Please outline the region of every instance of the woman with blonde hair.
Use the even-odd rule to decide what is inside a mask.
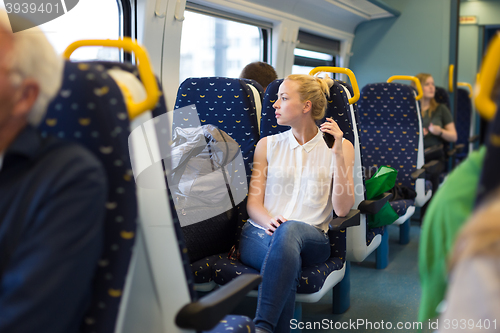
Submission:
[[[456,142],[457,138],[457,134],[451,113],[446,105],[437,103],[435,99],[435,86],[433,77],[429,74],[421,73],[416,76],[420,81],[423,91],[423,96],[420,102],[420,107],[422,118],[422,124],[424,136],[424,148],[428,148],[432,146],[443,144],[443,141],[450,142]]]
[[[433,77],[429,74],[421,73],[416,76],[419,80],[421,84],[423,92],[423,96],[420,102],[420,108],[422,119],[422,125],[424,137],[425,161],[426,163],[432,160],[439,160],[439,165],[438,172],[426,177],[432,182],[434,194],[439,187],[439,173],[445,169],[445,165],[446,155],[444,149],[443,142],[456,142],[457,138],[457,134],[451,113],[446,105],[437,103],[435,99],[435,86]]]
[[[354,147],[349,141],[343,139],[343,134],[336,122],[330,118],[318,127],[315,122],[324,118],[330,88],[333,84],[333,80],[304,75],[289,75],[279,87],[277,102],[273,105],[278,124],[290,126],[290,130],[260,139],[256,147],[247,205],[249,220],[243,227],[240,244],[241,262],[260,271],[263,278],[259,291],[257,310],[255,320],[257,332],[289,332],[294,310],[296,288],[302,267],[309,266],[326,261],[330,255],[330,244],[327,232],[334,213],[338,216],[345,216],[354,204],[353,181]],[[336,141],[330,149],[323,139],[323,132],[332,135]]]

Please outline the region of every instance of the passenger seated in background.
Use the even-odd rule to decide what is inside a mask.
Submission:
[[[421,73],[416,76],[420,81],[423,91],[423,96],[420,102],[420,109],[422,117],[422,125],[424,137],[424,149],[426,150],[425,159],[426,163],[432,160],[438,160],[440,163],[440,171],[444,170],[446,158],[443,142],[456,142],[457,138],[457,134],[452,114],[446,105],[437,103],[435,99],[435,86],[433,77],[429,74]],[[429,178],[433,185],[433,191],[436,192],[439,186],[439,172]],[[434,153],[427,153],[431,148]]]
[[[437,103],[434,98],[435,94],[435,86],[433,77],[429,74],[421,73],[417,75],[417,76],[422,86],[423,92],[423,96],[420,102],[420,109],[422,117],[422,123],[424,138],[424,148],[428,148],[433,146],[442,144],[443,141],[450,142],[456,142],[457,138],[457,134],[453,120],[453,117],[446,105]]]
[[[270,65],[264,62],[252,62],[244,67],[239,77],[242,78],[250,79],[254,80],[260,84],[265,91],[268,85],[272,82],[278,78],[277,74],[274,68]]]
[[[444,307],[444,312],[440,318],[439,332],[458,332],[457,326],[452,324],[454,319],[459,325],[463,324],[462,319],[466,319],[467,332],[482,332],[487,325],[496,331],[495,323],[500,317],[500,210],[500,191],[497,191],[472,217],[460,232],[454,247],[450,262],[450,282]],[[451,325],[443,325],[447,322]]]
[[[240,242],[241,259],[243,263],[260,271],[263,281],[260,287],[255,321],[257,332],[289,332],[294,310],[296,289],[302,267],[324,262],[330,255],[330,244],[327,231],[334,212],[339,216],[346,216],[354,203],[353,180],[354,148],[350,141],[343,139],[343,134],[335,121],[329,118],[318,128],[315,121],[324,118],[327,102],[326,97],[333,82],[330,78],[322,79],[307,75],[290,75],[282,83],[278,92],[278,98],[274,105],[278,124],[292,127],[288,131],[261,139],[256,146],[247,206],[250,218],[243,228]],[[331,149],[325,144],[322,131],[334,136],[335,142]]]
[[[64,142],[54,138],[42,138],[36,128],[43,118],[50,100],[55,97],[61,85],[63,63],[39,28],[34,28],[13,34],[5,11],[0,10],[0,333],[63,333],[78,332],[89,302],[92,279],[101,251],[106,194],[106,180],[102,167],[93,155],[78,145]],[[17,19],[12,15],[10,21],[14,27]]]

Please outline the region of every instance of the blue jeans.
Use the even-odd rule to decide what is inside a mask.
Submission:
[[[297,221],[287,221],[280,225],[272,236],[267,235],[264,230],[255,227],[249,223],[245,224],[242,230],[240,242],[241,261],[246,265],[260,271],[263,280],[260,286],[255,321],[256,326],[270,332],[290,332],[290,321],[293,317],[295,302],[295,295],[302,268],[324,262],[330,257],[330,242],[327,234],[308,224]]]

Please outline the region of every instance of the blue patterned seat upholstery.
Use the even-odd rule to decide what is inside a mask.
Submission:
[[[319,291],[322,287],[329,274],[337,270],[341,270],[344,264],[346,251],[345,232],[343,231],[336,232],[330,231],[329,233],[331,245],[331,257],[324,263],[309,267],[304,267],[301,273],[301,277],[297,289],[297,294],[311,294]],[[252,268],[245,265],[239,261],[226,258],[222,258],[215,263],[213,279],[218,285],[223,285],[242,274],[252,273],[259,274],[259,272]]]
[[[264,97],[262,107],[261,121],[260,126],[260,137],[267,137],[265,136],[281,133],[291,128],[287,126],[278,125],[276,121],[275,114],[275,110],[273,107],[273,105],[276,101],[278,97],[278,93],[279,87],[283,81],[283,79],[279,79],[270,83],[267,88]]]
[[[135,238],[137,213],[136,190],[128,154],[129,119],[121,92],[115,82],[106,72],[104,66],[98,64],[66,62],[62,87],[58,95],[50,105],[45,118],[40,127],[43,136],[49,134],[66,140],[75,141],[83,145],[97,156],[106,169],[108,181],[108,196],[106,207],[104,249],[94,279],[91,304],[82,325],[81,332],[110,332],[114,331],[119,306]]]
[[[420,115],[415,101],[413,89],[406,85],[395,83],[378,83],[368,85],[363,88],[359,105],[361,116],[361,135],[363,139],[363,148],[366,165],[373,167],[384,165],[393,167],[398,171],[397,184],[405,186],[416,191],[420,207],[430,196],[430,192],[425,193],[425,179],[413,180],[411,174],[423,166],[423,146],[421,132],[421,124]],[[403,222],[409,219],[414,209],[414,204],[408,207],[406,216],[395,222]],[[415,185],[421,180],[421,188]],[[394,206],[398,204],[390,203]]]
[[[171,194],[170,189],[168,189],[169,204],[172,215],[174,227],[182,259],[183,267],[191,299],[193,302],[199,300],[195,289],[196,277],[193,277],[193,269],[187,254],[187,250],[180,224],[175,207],[174,201]],[[224,333],[228,332],[235,333],[250,333],[255,332],[254,322],[245,316],[235,315],[227,315],[213,328],[208,331],[203,331],[206,333]]]
[[[207,77],[205,78],[189,78],[184,81],[179,88],[175,105],[175,110],[173,118],[173,128],[180,127],[182,128],[191,126],[191,118],[197,116],[192,114],[181,112],[177,109],[194,104],[196,105],[196,109],[201,125],[210,124],[217,126],[233,138],[240,145],[244,160],[248,181],[251,175],[251,164],[253,160],[254,149],[259,139],[257,119],[255,112],[255,106],[251,90],[243,80],[218,77]]]
[[[327,108],[335,108],[327,112],[332,114],[334,119],[338,123],[346,138],[355,144],[356,139],[358,143],[355,147],[355,167],[362,170],[365,166],[364,162],[363,153],[360,147],[362,143],[359,126],[357,104],[349,105],[349,97],[354,95],[351,86],[344,82],[338,80],[333,88],[338,87],[331,97],[334,102]],[[365,234],[366,240],[366,246],[369,247],[374,238],[378,235],[383,235],[385,227],[369,228],[367,220],[365,216],[366,230]],[[360,192],[355,191],[356,198],[355,205],[366,199],[365,178],[364,172],[359,172],[359,177],[354,180],[359,185],[356,187],[364,189]],[[360,256],[359,254],[355,255],[349,253],[348,257],[352,260],[361,261],[374,250],[366,250],[364,254]],[[351,237],[351,240],[358,236],[349,234],[359,232],[358,228],[347,229],[348,238]],[[356,125],[354,129],[352,124]]]
[[[241,78],[241,80],[242,80],[248,84],[249,84],[256,88],[259,94],[258,98],[262,101],[264,97],[264,88],[256,81],[252,79]]]
[[[214,265],[217,261],[222,259],[228,255],[227,253],[212,255],[201,259],[191,263],[190,266],[192,271],[194,275],[194,283],[199,284],[204,284],[213,281],[213,275]]]
[[[200,125],[211,124],[216,126],[231,136],[240,146],[245,165],[240,167],[245,168],[248,183],[251,175],[251,167],[255,146],[259,139],[258,126],[253,93],[244,80],[219,77],[210,77],[208,78],[189,78],[182,83],[178,91],[173,120],[173,127],[190,127],[199,123]],[[204,258],[196,258],[196,262],[192,262],[192,270],[195,275],[195,283],[200,284],[211,282],[213,273],[213,264],[222,256],[227,256],[230,248],[225,249],[226,254],[220,254],[221,250],[213,250],[213,244],[230,243],[237,246],[242,225],[248,218],[246,211],[246,199],[236,206],[236,215],[229,220],[217,224],[218,232],[210,234],[214,237],[207,238],[207,233],[200,229],[198,225],[188,226],[189,230],[182,228],[185,232],[190,231],[190,239],[197,236],[199,249],[203,250]],[[183,107],[195,104],[197,114],[191,114],[191,109],[184,110]],[[228,241],[227,237],[233,239]],[[189,248],[193,248],[192,244]]]
[[[243,316],[235,315],[228,315],[224,319],[220,321],[218,325],[207,333],[224,333],[228,332],[239,333],[248,333],[255,329],[253,321],[247,317]]]

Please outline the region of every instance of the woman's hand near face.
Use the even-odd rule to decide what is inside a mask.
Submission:
[[[337,123],[331,118],[326,118],[326,122],[325,122],[320,125],[320,130],[323,132],[330,134],[335,138],[335,142],[332,148],[333,153],[337,153],[342,152],[342,143],[343,133]],[[337,142],[341,142],[338,145]]]

